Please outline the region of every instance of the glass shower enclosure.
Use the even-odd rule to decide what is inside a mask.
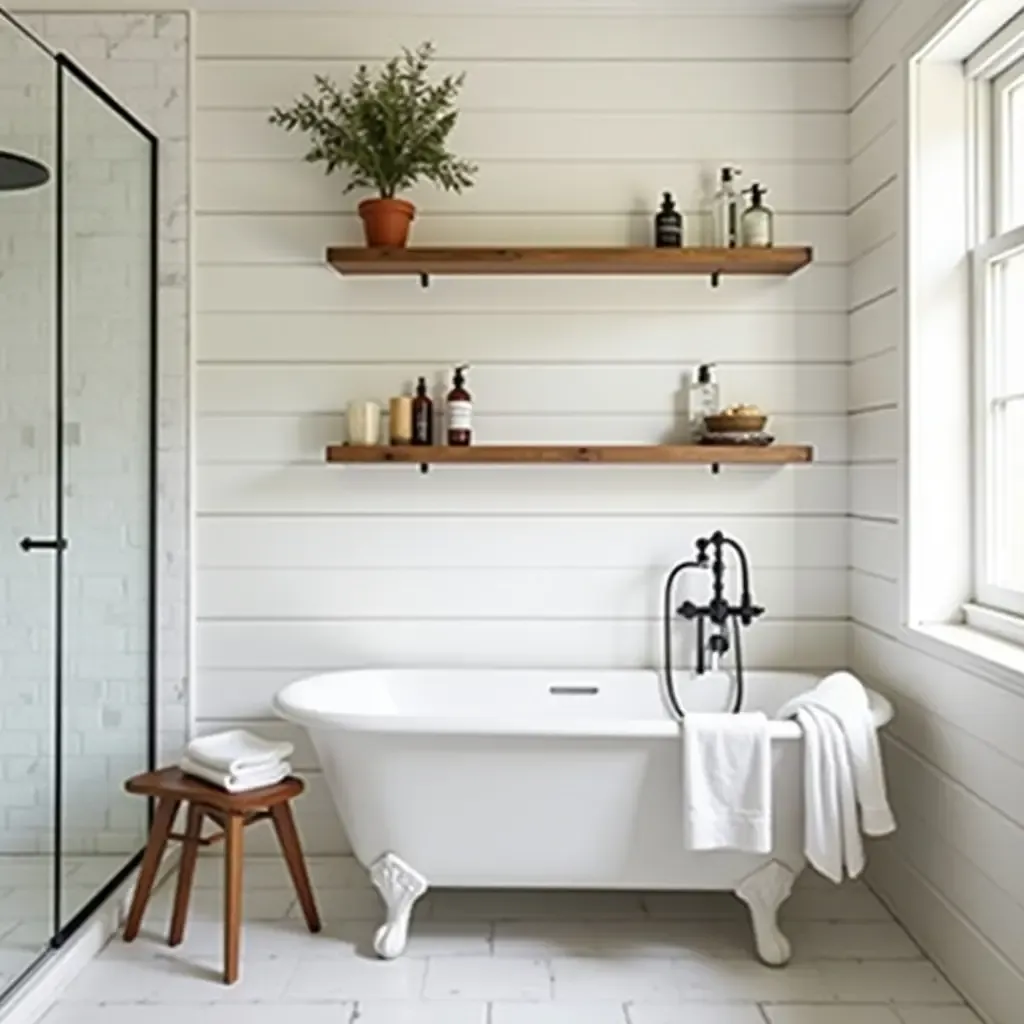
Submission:
[[[151,132],[67,55],[54,52],[39,37],[0,8],[0,1001],[41,959],[64,943],[137,864],[147,833],[149,808],[123,792],[125,778],[153,767],[155,753],[156,605],[156,334],[158,141]]]

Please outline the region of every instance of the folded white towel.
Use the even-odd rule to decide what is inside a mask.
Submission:
[[[688,847],[694,851],[731,850],[755,853],[770,853],[772,849],[772,814],[770,725],[764,713],[735,714],[687,714],[683,721],[683,779],[684,813]]]
[[[251,768],[266,768],[287,760],[294,751],[293,744],[283,741],[270,741],[241,728],[195,739],[188,744],[187,755],[192,762],[231,774],[236,774]]]
[[[187,754],[180,759],[179,766],[183,771],[230,793],[240,793],[263,788],[280,782],[291,774],[291,764],[286,761],[278,761],[268,766],[247,769],[236,773],[222,771],[194,761]]]
[[[862,835],[879,836],[894,832],[897,826],[886,796],[885,776],[874,719],[865,687],[851,673],[841,672],[824,679],[815,689],[792,700],[781,709],[778,718],[795,718],[804,735],[805,851],[810,862],[822,875],[840,884],[846,876],[857,879],[866,867]]]

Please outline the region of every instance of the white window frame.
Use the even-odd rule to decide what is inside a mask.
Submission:
[[[990,469],[1000,461],[1000,451],[1007,438],[998,428],[998,408],[1024,401],[1024,393],[1008,394],[999,390],[997,305],[999,296],[997,267],[1009,258],[1024,253],[1024,226],[1012,226],[1008,212],[1011,208],[1011,179],[1005,147],[1008,131],[1008,95],[1024,83],[1024,35],[1023,25],[1016,40],[1002,51],[997,74],[991,63],[977,62],[973,82],[975,94],[975,174],[973,235],[977,243],[971,255],[973,286],[972,293],[973,433],[973,600],[964,607],[968,625],[1007,638],[1007,617],[1024,617],[1024,591],[1012,590],[994,581],[1000,543],[997,531],[1007,525],[996,520],[1001,502],[1000,483]],[[1024,636],[1024,620],[1019,630],[1012,630],[1015,641]]]
[[[975,403],[974,392],[975,250],[993,237],[993,202],[987,178],[992,159],[991,102],[993,80],[1024,58],[1024,10],[1018,0],[939,0],[939,6],[901,50],[898,62],[902,100],[897,123],[903,142],[901,208],[906,244],[899,278],[905,339],[900,366],[903,423],[899,481],[900,642],[933,658],[1015,692],[1024,694],[1024,618],[975,604]]]

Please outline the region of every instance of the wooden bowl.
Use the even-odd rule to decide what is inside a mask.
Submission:
[[[762,431],[767,423],[769,417],[762,415],[731,415],[719,414],[705,417],[706,429],[712,433],[756,433]]]

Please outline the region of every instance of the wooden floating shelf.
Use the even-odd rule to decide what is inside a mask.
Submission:
[[[812,262],[813,252],[810,247],[789,247],[728,249],[709,247],[668,248],[638,247],[613,248],[555,247],[512,247],[490,248],[450,247],[390,248],[332,247],[327,250],[327,262],[342,275],[371,276],[404,275],[417,276],[425,286],[432,275],[641,275],[710,276],[716,285],[721,275],[761,275],[790,276]]]
[[[327,462],[337,464],[417,464],[423,467],[442,464],[468,465],[553,464],[660,465],[699,465],[716,467],[722,465],[779,465],[813,462],[813,449],[807,446],[777,445],[766,447],[670,445],[610,445],[588,446],[558,445],[475,445],[464,447],[440,446],[364,446],[334,445],[327,448]]]

